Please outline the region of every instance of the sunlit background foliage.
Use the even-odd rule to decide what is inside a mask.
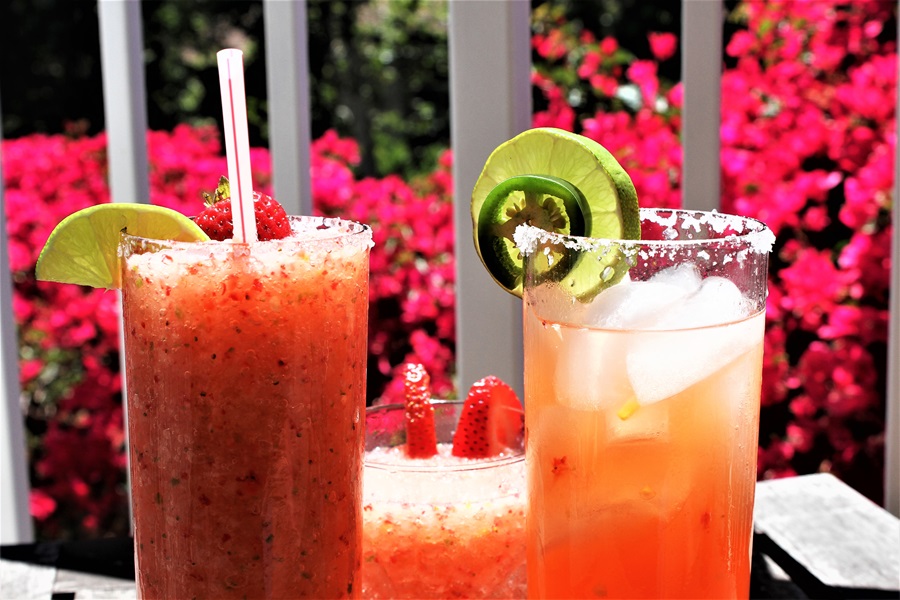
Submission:
[[[722,91],[722,209],[764,219],[778,235],[770,281],[759,458],[760,478],[830,470],[878,502],[882,489],[892,191],[896,130],[896,2],[876,0],[862,3],[835,0],[814,2],[728,2]],[[115,293],[34,281],[35,256],[54,225],[73,210],[109,200],[95,3],[84,0],[8,0],[0,6],[4,190],[20,347],[20,375],[31,459],[32,511],[41,538],[76,538],[128,534]],[[451,397],[461,383],[454,380],[455,284],[447,86],[446,1],[374,0],[367,2],[309,2],[313,132],[312,183],[315,211],[371,222],[377,243],[372,255],[369,401],[398,398],[397,367],[407,360],[422,361],[432,373],[436,394]],[[534,125],[552,125],[583,133],[607,145],[632,175],[644,206],[678,206],[681,202],[681,102],[678,3],[613,0],[589,2],[533,2],[532,21]],[[147,74],[151,202],[192,213],[225,168],[220,137],[215,50],[235,45],[246,50],[255,186],[270,189],[271,168],[267,142],[261,2],[168,0],[143,3]]]

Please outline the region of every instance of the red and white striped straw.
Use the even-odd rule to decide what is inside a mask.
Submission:
[[[228,175],[230,185],[234,230],[233,239],[237,242],[254,242],[258,240],[252,194],[252,186],[243,66],[243,53],[236,49],[225,49],[217,53],[224,122]]]

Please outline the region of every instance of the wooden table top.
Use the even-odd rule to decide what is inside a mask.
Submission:
[[[817,474],[758,483],[754,519],[754,555],[751,579],[751,598],[900,598],[900,520],[831,475]],[[135,599],[133,547],[131,539],[103,539],[82,542],[44,543],[3,547],[0,559],[0,598],[50,600]]]
[[[754,515],[755,543],[760,551],[769,558],[811,598],[900,598],[900,520],[830,474],[815,474],[758,483]]]

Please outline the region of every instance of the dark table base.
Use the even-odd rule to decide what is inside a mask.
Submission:
[[[133,540],[129,538],[108,538],[87,541],[67,542],[46,542],[0,547],[0,556],[3,560],[23,563],[121,579],[125,582],[133,582],[135,578]],[[774,575],[759,548],[766,546],[757,537],[752,565],[750,597],[754,599],[783,599],[802,600],[808,598],[801,589],[780,574]],[[51,596],[52,600],[78,599],[78,590],[55,590]]]

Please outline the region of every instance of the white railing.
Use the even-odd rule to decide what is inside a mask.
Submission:
[[[888,340],[888,357],[885,432],[885,507],[896,516],[900,516],[900,126],[896,127],[894,186],[892,212],[893,234],[891,240],[891,254],[892,260],[890,290],[890,306]],[[895,119],[900,119],[900,81],[898,81],[896,104],[897,108]],[[898,20],[896,40],[900,41],[900,20]]]
[[[519,302],[491,283],[473,250],[468,195],[490,150],[531,125],[529,1],[485,2],[460,0],[449,3],[451,143],[454,152],[455,212],[457,276],[457,353],[458,381],[473,381],[491,372],[511,382],[522,382],[522,334]],[[264,0],[273,182],[275,194],[292,213],[311,213],[311,198],[308,174],[310,133],[306,6],[302,0]],[[109,147],[111,199],[120,202],[142,202],[149,197],[146,133],[146,94],[144,90],[140,4],[133,0],[99,0],[99,7],[106,126]],[[721,1],[683,0],[682,54],[684,93],[683,124],[684,167],[682,187],[685,207],[715,209],[719,196],[719,111],[723,9]],[[11,315],[11,289],[3,223],[0,299],[3,344],[2,397],[5,409],[0,427],[2,511],[2,543],[26,542],[33,536],[28,509],[21,412],[19,404],[15,327]],[[895,514],[900,513],[900,332],[900,293],[891,296],[886,475],[886,506]],[[892,290],[900,290],[900,246],[894,234]],[[900,202],[894,201],[894,224],[900,224]],[[900,181],[894,197],[900,199]]]
[[[10,271],[2,171],[2,149],[0,149],[0,400],[3,404],[0,414],[0,543],[5,544],[29,541],[33,538],[33,525],[28,510],[28,495],[29,487],[22,409],[20,402],[17,331],[12,308],[12,280]]]
[[[449,35],[451,138],[455,203],[454,222],[456,239],[455,250],[457,281],[456,337],[458,382],[471,382],[492,373],[513,384],[521,398],[523,373],[523,350],[521,320],[521,303],[495,285],[481,264],[473,246],[469,195],[487,157],[497,145],[530,127],[532,110],[530,76],[530,14],[528,1],[502,2],[449,2]]]

